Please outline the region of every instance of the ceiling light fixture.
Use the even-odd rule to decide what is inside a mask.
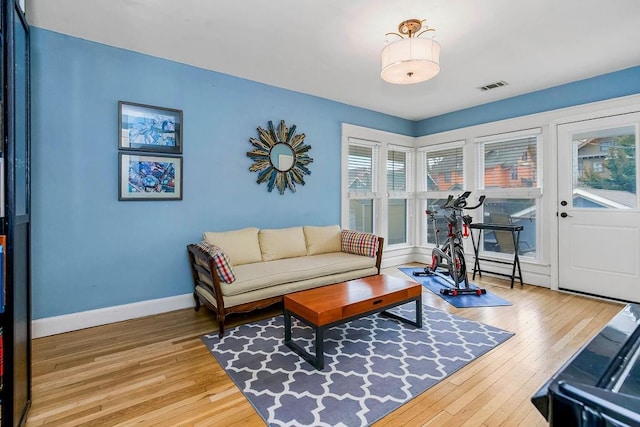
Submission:
[[[382,68],[381,75],[382,79],[390,83],[399,84],[409,84],[422,82],[434,77],[440,70],[439,60],[440,50],[440,45],[432,39],[419,37],[424,33],[434,31],[425,24],[422,31],[424,20],[410,19],[400,23],[398,27],[398,33],[392,32],[385,34],[398,36],[402,39],[389,43],[381,51]]]

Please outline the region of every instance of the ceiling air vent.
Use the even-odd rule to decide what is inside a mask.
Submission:
[[[494,89],[508,85],[508,83],[504,81],[500,81],[493,83],[492,83],[478,88],[482,91],[486,91],[489,90]]]

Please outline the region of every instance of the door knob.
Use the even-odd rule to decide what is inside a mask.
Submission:
[[[566,212],[562,212],[561,214],[560,212],[560,216],[563,218],[565,218],[569,216]]]

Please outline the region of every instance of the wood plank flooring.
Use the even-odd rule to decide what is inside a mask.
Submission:
[[[264,422],[200,341],[200,335],[218,330],[209,310],[203,308],[198,312],[188,309],[33,340],[33,400],[26,426],[54,425],[59,426],[126,426],[134,424],[160,426],[192,425],[203,426],[262,426]],[[490,291],[511,301],[513,306],[456,309],[425,289],[423,300],[426,304],[461,316],[515,332],[516,336],[444,380],[375,424],[381,426],[541,426],[547,423],[530,402],[531,395],[574,353],[606,324],[625,305],[551,291],[540,287],[527,285],[510,289],[507,282],[486,276],[480,283]],[[277,306],[256,314],[232,316],[229,326],[275,315],[282,308]],[[396,268],[387,268],[384,273],[408,278]]]

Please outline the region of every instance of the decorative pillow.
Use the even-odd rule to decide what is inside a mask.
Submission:
[[[224,250],[228,256],[233,266],[235,266],[263,261],[258,237],[259,228],[252,227],[243,229],[224,232],[204,232],[203,237],[206,242],[212,245],[218,246]]]
[[[236,278],[228,256],[220,247],[210,244],[205,241],[202,241],[196,245],[213,258],[215,267],[219,277],[224,283],[233,283]]]
[[[343,252],[370,257],[375,257],[378,247],[378,237],[374,234],[350,230],[342,230],[341,235],[341,248]]]
[[[303,229],[305,237],[307,250],[307,255],[313,255],[325,253],[337,252],[341,252],[341,228],[337,225],[336,225],[322,227],[314,226],[304,226]]]
[[[280,259],[298,257],[307,255],[307,251],[304,234],[302,227],[290,227],[292,228],[274,229],[264,229],[259,231],[259,239],[262,256],[262,261],[270,261]]]

